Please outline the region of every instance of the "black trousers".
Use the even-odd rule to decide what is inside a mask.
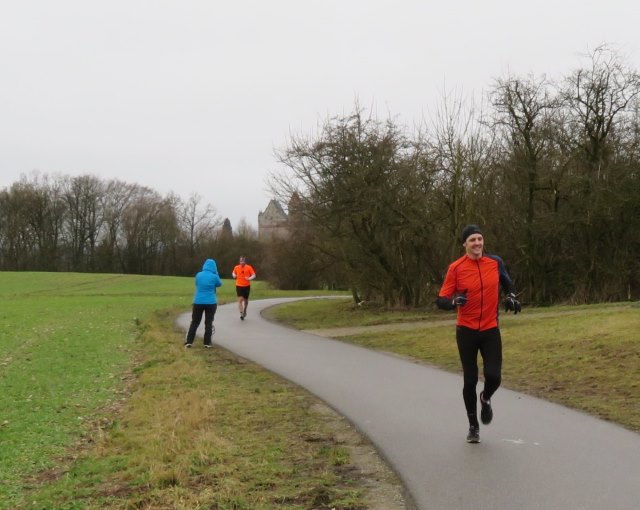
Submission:
[[[485,400],[489,400],[501,384],[502,351],[501,336],[499,327],[483,331],[474,330],[459,325],[456,329],[456,337],[460,359],[462,364],[464,381],[463,396],[467,414],[471,421],[477,419],[477,399],[476,388],[478,381],[478,364],[477,357],[479,351],[483,360],[484,388],[483,393]]]
[[[204,345],[211,345],[214,318],[217,308],[217,304],[193,304],[192,309],[192,318],[189,330],[187,334],[186,341],[187,344],[192,344],[194,340],[196,333],[202,319],[204,313],[205,318]]]

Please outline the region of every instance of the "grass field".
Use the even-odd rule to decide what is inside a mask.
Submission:
[[[640,303],[630,303],[569,307],[529,308],[517,316],[501,314],[504,359],[503,370],[503,386],[578,409],[615,422],[636,431],[640,430]],[[356,307],[348,300],[318,300],[287,304],[268,310],[272,319],[291,324],[300,329],[316,329],[332,327],[351,327],[411,321],[425,321],[425,326],[409,330],[368,331],[350,336],[340,336],[340,340],[421,360],[454,372],[460,372],[460,364],[455,343],[455,330],[451,324],[433,327],[433,322],[453,319],[455,314],[432,310],[409,312],[385,312],[365,307]]]
[[[193,278],[139,276],[0,272],[0,509],[72,510],[77,509],[197,509],[201,508],[247,510],[328,508],[340,510],[367,508],[364,485],[350,459],[348,447],[335,432],[335,416],[326,416],[308,394],[263,370],[220,349],[184,351],[183,332],[173,330],[174,316],[190,308]],[[590,412],[640,432],[640,305],[628,304],[527,309],[519,316],[503,316],[504,386]],[[432,326],[433,321],[450,320],[453,315],[433,310],[388,312],[368,306],[354,307],[349,300],[307,300],[269,309],[272,318],[306,329],[415,322],[417,329],[358,333],[342,340],[419,359],[455,372],[460,369],[451,324]],[[258,281],[252,289],[252,298],[305,294],[272,291]],[[227,281],[219,292],[219,302],[235,301],[233,282]]]
[[[350,469],[348,450],[333,436],[327,418],[316,411],[310,396],[266,372],[219,349],[184,351],[183,333],[173,330],[174,315],[190,308],[194,279],[166,277],[2,272],[0,280],[0,508],[4,509],[203,508],[234,509],[307,508],[326,504],[341,508],[363,508],[364,502],[357,478]],[[227,280],[219,293],[220,302],[235,300],[233,283]],[[258,282],[254,284],[253,297],[279,295]]]

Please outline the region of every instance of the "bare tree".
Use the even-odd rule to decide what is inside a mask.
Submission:
[[[214,236],[217,228],[221,225],[221,221],[216,212],[215,208],[210,204],[203,205],[201,196],[197,194],[192,194],[186,202],[178,201],[178,212],[179,224],[186,237],[187,251],[189,259],[193,261],[201,246],[203,240]]]
[[[122,244],[123,239],[122,226],[124,214],[136,193],[137,186],[117,180],[109,180],[105,186],[105,191],[100,200],[100,206],[103,213],[104,227],[99,249],[100,253],[99,269],[103,271],[124,271]]]
[[[565,80],[565,84],[560,93],[570,114],[567,120],[573,129],[574,143],[583,152],[584,160],[589,166],[589,177],[599,180],[606,177],[606,168],[612,153],[611,138],[617,131],[622,131],[627,125],[631,112],[629,108],[640,94],[640,75],[625,64],[619,54],[604,44],[597,48],[589,55],[590,67],[577,69]]]
[[[104,184],[97,177],[88,175],[69,178],[65,186],[64,197],[67,208],[66,225],[66,240],[68,244],[69,256],[69,269],[76,271],[94,270],[95,251],[103,221],[102,211],[100,207],[100,199],[104,192]]]
[[[29,205],[33,198],[33,189],[24,183],[14,183],[9,189],[0,192],[0,232],[0,245],[2,253],[3,268],[11,270],[24,270],[33,269],[34,258],[33,254],[36,246],[35,236],[29,222]]]
[[[471,221],[484,223],[489,220],[484,213],[492,207],[499,198],[495,195],[497,188],[494,184],[495,173],[491,171],[494,155],[494,140],[492,131],[488,130],[483,122],[484,115],[482,106],[456,95],[449,95],[444,98],[429,126],[427,140],[438,202],[437,210],[446,226],[443,244],[448,247],[448,259],[458,255],[460,251],[458,236],[463,226]]]
[[[548,277],[551,270],[552,252],[548,248],[556,229],[549,228],[553,222],[557,221],[556,210],[549,206],[549,202],[555,200],[553,181],[558,182],[552,172],[551,156],[554,143],[552,136],[555,115],[559,106],[556,98],[551,94],[548,83],[544,77],[539,79],[530,76],[522,78],[511,77],[497,80],[490,95],[494,110],[492,126],[498,134],[501,145],[500,165],[503,170],[502,186],[506,192],[503,207],[507,221],[501,221],[501,229],[515,244],[530,297],[541,303],[549,298],[541,292],[548,287],[541,281]]]
[[[272,176],[274,191],[282,196],[292,197],[296,192],[302,205],[302,215],[317,231],[317,239],[322,239],[322,248],[333,255],[343,266],[355,301],[360,301],[363,297],[378,296],[389,305],[400,303],[408,305],[420,302],[424,274],[416,257],[420,258],[427,251],[423,237],[412,231],[413,219],[421,214],[420,179],[415,166],[416,147],[391,120],[383,122],[367,116],[357,107],[351,115],[330,119],[325,124],[318,138],[292,137],[288,147],[278,153],[278,159],[287,168],[287,175]],[[423,222],[429,221],[422,215]]]
[[[159,215],[164,205],[162,198],[158,193],[146,187],[136,186],[135,194],[131,197],[131,201],[123,214],[122,229],[124,253],[123,261],[126,273],[132,273],[151,274],[158,251],[160,240],[157,231],[154,227],[155,217]]]
[[[622,187],[629,185],[628,167],[623,160],[615,158],[622,153],[616,150],[630,130],[635,117],[634,108],[640,95],[640,74],[626,65],[618,53],[606,46],[600,46],[590,54],[589,67],[578,69],[570,74],[560,91],[567,113],[566,119],[570,144],[574,149],[572,171],[575,184],[570,200],[572,216],[567,219],[573,227],[572,238],[576,244],[582,247],[583,256],[577,257],[572,261],[585,277],[575,282],[574,301],[589,301],[595,299],[608,299],[608,295],[619,293],[626,284],[619,280],[620,272],[613,270],[612,259],[623,258],[620,246],[631,234],[628,229],[628,221],[619,222],[620,214],[628,208],[624,197],[629,197],[629,190]],[[612,291],[617,286],[619,291]]]

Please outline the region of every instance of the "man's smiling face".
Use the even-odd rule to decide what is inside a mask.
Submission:
[[[463,245],[465,247],[466,253],[469,257],[473,259],[477,259],[482,256],[484,244],[484,240],[482,234],[478,233],[474,233],[467,238]]]

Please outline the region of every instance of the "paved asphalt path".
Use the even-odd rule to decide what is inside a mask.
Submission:
[[[392,356],[273,324],[260,317],[260,310],[291,299],[250,301],[247,319],[241,322],[235,304],[220,306],[216,315],[214,343],[253,361],[309,390],[343,415],[371,440],[404,483],[419,510],[445,509],[507,510],[640,510],[640,435],[585,414],[501,388],[493,397],[494,421],[490,426],[481,426],[481,444],[467,444],[465,440],[468,427],[461,394],[462,380],[460,376]],[[177,319],[179,327],[187,329],[191,317],[188,312]],[[194,348],[202,348],[202,342],[197,342]],[[452,327],[452,350],[455,345]]]

